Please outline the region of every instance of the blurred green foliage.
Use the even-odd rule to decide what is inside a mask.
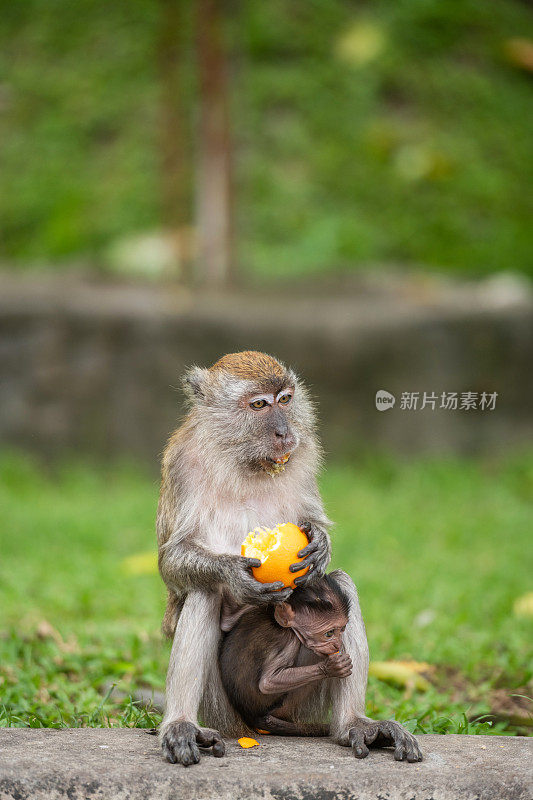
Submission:
[[[530,101],[531,76],[506,58],[506,41],[531,31],[531,9],[516,0],[488,4],[483,0],[376,0],[372,4],[333,0],[251,0],[231,6],[226,32],[232,55],[232,99],[240,263],[250,274],[276,276],[352,268],[369,262],[425,265],[478,275],[504,269],[530,271],[532,193],[531,127],[526,110]],[[80,257],[102,263],[104,250],[116,237],[159,227],[161,218],[158,49],[161,29],[161,5],[155,0],[76,0],[28,0],[2,7],[0,56],[2,125],[0,217],[2,221],[2,257],[10,262],[67,262]],[[189,130],[196,113],[192,37],[188,34],[184,49],[183,92],[190,119],[183,123]]]
[[[355,465],[331,464],[320,482],[329,514],[336,522],[333,534],[334,565],[346,569],[357,582],[373,660],[415,659],[438,667],[428,693],[406,691],[370,678],[368,697],[368,714],[398,717],[414,730],[430,732],[488,732],[486,723],[469,724],[466,719],[491,711],[491,692],[498,688],[524,695],[532,678],[531,619],[513,614],[515,599],[531,590],[530,550],[533,485],[533,459],[523,454],[504,461],[421,460],[407,463],[378,459]],[[123,563],[129,555],[154,551],[157,483],[129,466],[92,467],[70,462],[49,472],[41,464],[16,455],[4,455],[0,460],[0,554],[0,725],[154,725],[154,716],[135,709],[128,703],[102,702],[101,692],[112,682],[128,694],[140,685],[163,688],[169,648],[158,633],[165,597],[164,586],[156,573],[136,574]],[[491,730],[506,730],[505,721]]]

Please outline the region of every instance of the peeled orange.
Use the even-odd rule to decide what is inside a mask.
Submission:
[[[258,558],[261,562],[261,566],[252,568],[253,575],[260,583],[268,583],[280,581],[287,587],[295,588],[294,579],[308,571],[308,566],[297,572],[289,572],[289,565],[304,560],[297,557],[297,553],[308,544],[308,540],[304,532],[297,526],[291,523],[281,523],[271,529],[260,527],[249,533],[241,546],[241,555],[250,558]]]

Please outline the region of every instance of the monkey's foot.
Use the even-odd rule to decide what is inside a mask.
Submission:
[[[214,757],[222,757],[225,753],[225,744],[219,733],[213,729],[201,728],[191,722],[183,721],[174,721],[166,724],[161,734],[161,744],[164,757],[171,763],[177,763],[187,766],[198,763],[200,759],[200,748],[211,749]]]
[[[344,736],[340,738],[340,744],[350,745],[356,758],[365,758],[368,754],[370,745],[377,747],[394,746],[394,760],[413,762],[421,761],[423,757],[415,737],[396,721],[390,720],[375,721],[368,719],[357,719],[348,729]]]

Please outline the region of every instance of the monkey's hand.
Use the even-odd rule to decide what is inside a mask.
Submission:
[[[178,720],[168,723],[160,732],[160,738],[164,757],[171,763],[177,763],[187,766],[198,763],[200,759],[200,749],[211,749],[213,755],[218,758],[225,754],[225,744],[219,733],[212,729],[202,728],[189,721]]]
[[[319,665],[324,674],[325,677],[336,677],[341,678],[348,677],[352,672],[352,662],[349,654],[343,652],[339,652],[329,656],[323,661]]]
[[[350,746],[356,758],[365,758],[368,754],[370,744],[379,747],[390,746],[394,747],[394,758],[399,761],[404,760],[411,762],[421,761],[423,757],[415,737],[398,722],[391,720],[376,721],[366,718],[360,718],[355,720],[353,724],[348,727],[345,733],[337,740],[341,745]]]
[[[309,544],[296,554],[304,560],[293,564],[289,568],[291,572],[296,572],[307,566],[310,568],[305,575],[296,577],[294,581],[296,586],[304,586],[315,579],[324,575],[331,557],[331,546],[329,536],[324,529],[313,523],[303,523],[298,525],[306,535],[309,540]]]
[[[232,596],[238,603],[258,605],[283,602],[287,600],[292,592],[292,588],[285,588],[281,581],[273,583],[262,583],[256,580],[251,571],[251,567],[259,567],[262,563],[257,559],[231,555],[228,564],[227,585]]]

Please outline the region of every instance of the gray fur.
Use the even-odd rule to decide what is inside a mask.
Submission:
[[[328,530],[331,523],[325,514],[315,478],[322,459],[315,433],[314,408],[307,392],[292,372],[276,362],[278,380],[295,389],[292,401],[284,413],[289,438],[295,445],[285,469],[273,477],[260,467],[262,460],[270,456],[275,439],[270,414],[253,415],[243,397],[264,390],[266,378],[261,375],[255,380],[228,371],[193,367],[187,374],[184,385],[190,410],[182,426],[173,434],[164,453],[157,527],[160,572],[170,592],[162,630],[174,638],[167,677],[167,704],[159,735],[167,760],[196,764],[197,742],[211,741],[215,755],[222,755],[217,731],[226,736],[245,735],[247,728],[230,705],[222,688],[218,667],[221,593],[228,593],[239,603],[267,603],[286,599],[290,590],[274,593],[272,586],[259,584],[251,575],[246,560],[240,557],[240,545],[248,532],[258,526],[272,527],[281,522],[295,521],[305,529],[311,542],[306,549],[312,571],[296,581],[304,583],[325,572],[331,552]],[[331,733],[341,744],[348,744],[353,721],[364,718],[364,704],[368,663],[368,649],[356,591],[348,575],[334,572],[351,598],[350,619],[345,633],[346,649],[353,661],[353,676],[341,681],[323,680],[312,699],[296,710],[296,721],[324,722],[332,705]],[[247,366],[258,355],[264,364],[264,354],[245,353]],[[197,724],[199,712],[203,721],[215,730],[203,729]]]
[[[342,681],[331,683],[332,719],[330,733],[338,742],[355,719],[365,716],[365,700],[368,674],[369,654],[365,628],[360,608],[357,590],[350,576],[342,570],[336,570],[331,573],[348,596],[350,601],[350,609],[349,620],[343,635],[343,642],[346,652],[351,656],[353,668],[351,675]]]

